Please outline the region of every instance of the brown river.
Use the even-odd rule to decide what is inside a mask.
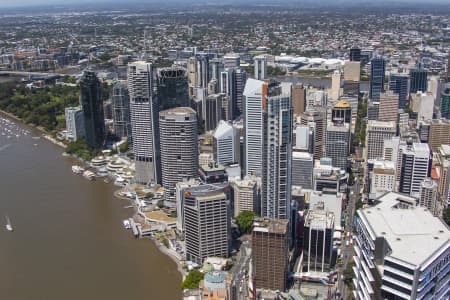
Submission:
[[[132,215],[132,209],[123,208],[130,203],[114,198],[113,193],[116,187],[101,180],[91,182],[71,172],[72,160],[62,156],[62,149],[42,138],[38,140],[31,137],[40,134],[36,131],[31,134],[8,137],[1,133],[8,129],[6,125],[0,123],[0,298],[10,300],[96,300],[181,299],[180,287],[181,277],[173,261],[158,251],[155,245],[149,239],[135,239],[122,225],[122,220]],[[9,233],[5,227],[7,214],[15,231]],[[22,128],[29,129],[22,125],[18,125]]]

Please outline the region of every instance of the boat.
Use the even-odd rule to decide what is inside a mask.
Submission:
[[[72,166],[72,172],[76,174],[80,174],[84,172],[84,169],[81,167],[77,165],[73,165],[75,166]]]
[[[10,220],[8,216],[5,216],[6,220],[6,222],[7,222],[5,226],[8,231],[12,232],[13,230],[13,228],[11,224]]]
[[[83,172],[83,177],[84,177],[89,180],[94,180],[95,178],[95,173],[94,173],[91,171],[87,170]]]

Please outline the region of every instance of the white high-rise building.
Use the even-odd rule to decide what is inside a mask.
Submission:
[[[438,191],[438,183],[430,178],[426,178],[421,184],[420,190],[419,203],[420,206],[426,207],[436,216],[440,216],[443,209],[439,200]]]
[[[256,211],[260,194],[259,189],[260,181],[258,184],[258,178],[256,177],[247,176],[242,180],[235,180],[232,184],[233,189],[234,193],[234,217],[236,217],[243,211]]]
[[[267,90],[263,95],[263,87],[265,86],[265,82],[253,79],[248,79],[244,89],[245,105],[244,116],[245,144],[245,173],[248,175],[262,176],[262,163],[263,141],[263,101],[267,95]]]
[[[175,207],[175,185],[184,178],[189,178],[197,176],[198,172],[198,133],[196,113],[193,109],[185,107],[179,107],[166,110],[159,113],[160,134],[161,160],[162,184],[164,188],[165,204],[167,206]]]
[[[268,92],[263,103],[263,130],[262,179],[262,192],[261,215],[265,217],[280,219],[290,219],[291,184],[292,156],[292,135],[293,113],[291,93],[291,86],[283,86],[276,83],[266,84],[264,90]]]
[[[358,300],[374,299],[447,299],[450,292],[450,230],[440,219],[433,216],[427,208],[416,206],[416,199],[403,195],[390,192],[377,199],[377,206],[357,210],[355,244],[354,242],[355,262],[353,284],[354,288],[353,297]]]
[[[396,133],[396,122],[384,122],[373,120],[369,120],[367,128],[366,146],[367,152],[367,159],[379,159],[383,157],[383,153],[384,141],[393,137]]]
[[[428,145],[424,143],[413,143],[413,145],[407,148],[402,154],[402,163],[401,168],[399,192],[413,196],[419,197],[421,183],[425,178],[430,177],[431,171],[432,153]]]
[[[239,134],[238,129],[228,122],[221,120],[219,124],[214,132],[213,136],[213,140],[214,160],[218,163],[225,166],[234,163],[239,162],[240,147]]]
[[[390,161],[376,160],[373,165],[373,170],[371,176],[371,184],[370,189],[371,193],[379,193],[390,192],[395,190],[396,176],[396,170],[394,162]]]
[[[267,75],[267,57],[264,55],[259,55],[254,57],[254,78],[258,80],[265,80]]]
[[[84,117],[83,112],[81,107],[65,107],[65,114],[67,134],[66,137],[68,141],[75,141],[81,138],[85,137],[84,122]]]
[[[135,175],[136,182],[144,184],[155,183],[160,183],[160,172],[158,114],[158,102],[156,97],[153,92],[153,71],[152,64],[143,61],[139,61],[128,64],[128,86],[130,101],[131,127],[132,131],[136,174]]]

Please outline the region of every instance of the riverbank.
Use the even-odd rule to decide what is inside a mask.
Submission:
[[[150,238],[158,250],[163,254],[172,260],[177,266],[177,270],[184,280],[187,274],[186,273],[181,262],[182,260],[173,253],[171,253],[171,249],[169,249],[163,244],[155,238]],[[44,128],[24,123],[22,119],[12,114],[2,110],[0,110],[0,114],[1,114],[11,119],[27,126],[33,127],[33,128],[42,133],[42,137],[48,141],[65,149],[67,146],[63,143],[50,136]],[[139,214],[139,210],[136,205],[133,199],[118,195],[121,189],[117,189],[113,194],[116,198],[129,201],[133,206],[134,211],[133,214],[134,216]],[[82,159],[74,155],[70,155],[70,157],[76,159],[85,166],[89,166],[89,163]]]
[[[154,237],[149,237],[149,238],[154,244],[158,249],[159,251],[171,259],[177,265],[177,269],[180,274],[181,275],[183,280],[184,280],[188,273],[184,270],[181,258],[177,256],[176,252],[175,252],[171,249],[167,248],[164,244]],[[123,188],[122,188],[115,191],[114,194],[115,197],[121,200],[128,201],[133,206],[134,212],[134,216],[136,216],[142,214],[136,204],[134,200],[128,197],[121,195],[122,192],[123,194]],[[144,222],[146,222],[145,219],[144,217]]]

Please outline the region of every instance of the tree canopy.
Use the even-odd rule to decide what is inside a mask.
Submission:
[[[239,230],[241,233],[242,234],[249,233],[251,229],[253,221],[256,215],[256,213],[252,211],[242,211],[236,218],[236,222],[239,228]]]
[[[204,276],[204,274],[198,270],[192,270],[187,276],[183,282],[182,281],[181,288],[184,289],[189,289],[198,288],[199,286],[200,281],[203,280]]]

